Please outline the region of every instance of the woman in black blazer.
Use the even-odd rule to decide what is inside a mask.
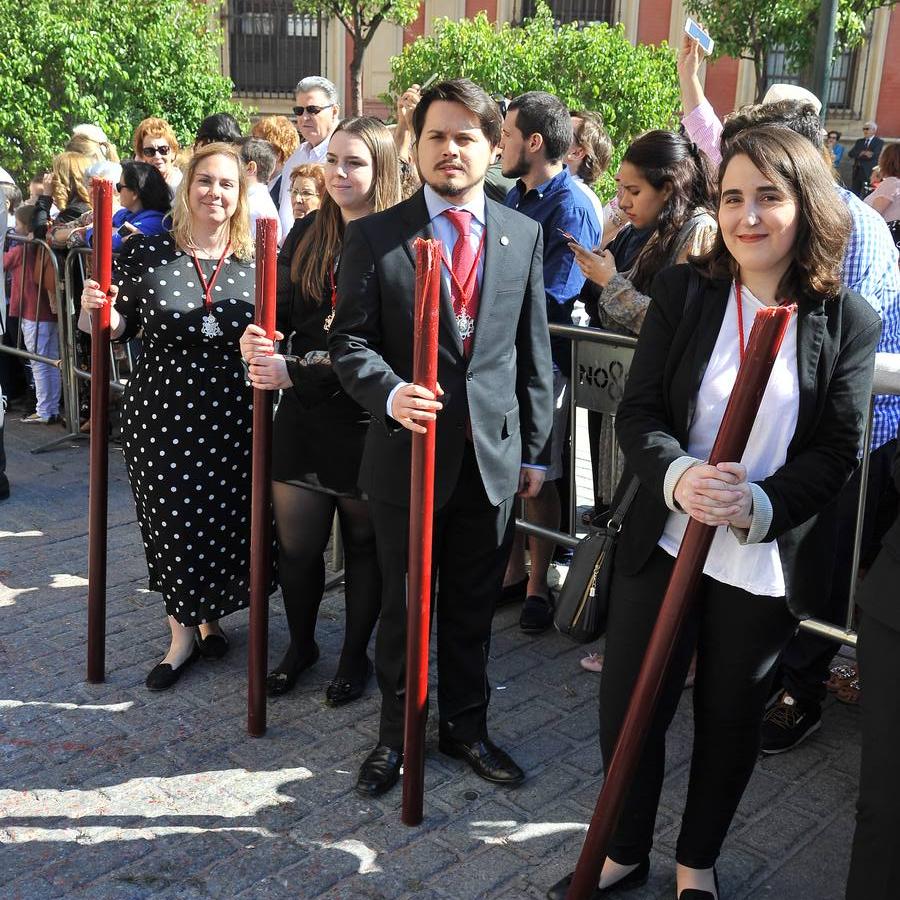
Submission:
[[[637,772],[609,848],[597,896],[646,881],[656,813],[665,770],[665,733],[675,712],[694,648],[698,649],[694,709],[695,738],[688,791],[677,848],[677,897],[681,900],[718,900],[714,865],[758,754],[760,727],[775,662],[802,617],[815,614],[817,601],[826,596],[834,534],[833,501],[855,468],[870,391],[880,319],[860,297],[840,287],[840,264],[851,225],[825,166],[808,141],[786,129],[768,125],[738,136],[726,149],[720,170],[719,231],[712,251],[694,266],[676,266],[657,275],[617,421],[617,435],[627,461],[622,487],[636,474],[641,485],[623,526],[615,562],[600,699],[600,738],[604,761],[611,755],[689,516],[718,527],[699,588],[677,644]],[[731,392],[756,309],[786,301],[797,305],[742,460],[711,466],[705,464]],[[568,877],[551,889],[550,897],[563,897]]]

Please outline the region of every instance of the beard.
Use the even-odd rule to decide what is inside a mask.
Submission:
[[[504,177],[512,179],[522,178],[530,172],[531,168],[531,164],[527,158],[524,148],[522,148],[518,158],[508,171],[504,166],[501,157],[501,172]]]
[[[423,178],[435,192],[440,196],[447,198],[453,198],[461,195],[484,181],[484,174],[481,178],[463,183],[446,181],[431,181]],[[440,174],[436,172],[435,175]]]

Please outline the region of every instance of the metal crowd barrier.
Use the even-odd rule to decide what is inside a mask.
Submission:
[[[0,352],[16,357],[53,366],[60,370],[61,382],[61,396],[66,434],[34,448],[32,453],[41,453],[68,442],[79,434],[77,391],[73,391],[73,379],[70,374],[72,362],[69,353],[71,319],[67,314],[57,255],[46,242],[7,231],[6,238],[9,242],[22,245],[24,249],[19,267],[20,303],[24,305],[24,285],[27,277],[26,268],[28,247],[35,247],[34,261],[40,263],[39,276],[36,282],[38,294],[38,315],[43,292],[47,291],[53,294],[58,327],[59,358],[48,357],[29,350],[24,345],[24,332],[20,310],[19,323],[15,346],[0,344]],[[44,262],[49,262],[53,278],[53,285],[44,285]],[[41,322],[37,319],[34,347],[38,348]],[[8,309],[4,318],[8,326]]]
[[[550,336],[568,338],[572,343],[569,401],[570,410],[571,438],[569,449],[569,519],[567,532],[537,525],[517,517],[515,524],[517,531],[554,542],[561,546],[575,548],[579,542],[575,519],[577,504],[576,465],[576,409],[584,408],[609,416],[613,423],[638,339],[593,328],[559,324],[550,324]],[[860,562],[866,499],[866,487],[870,463],[873,410],[870,402],[861,457],[860,486],[853,549],[851,576],[846,614],[843,626],[816,619],[800,621],[800,629],[855,648],[857,637],[853,628],[858,571]],[[888,354],[879,354],[879,369],[883,371],[887,365],[896,371],[877,379],[872,390],[878,394],[900,394],[900,355],[888,361]],[[612,472],[616,469],[617,443],[612,440]]]

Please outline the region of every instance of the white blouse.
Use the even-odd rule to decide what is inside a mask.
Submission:
[[[772,474],[785,463],[787,450],[796,430],[799,406],[799,387],[797,369],[797,314],[792,318],[775,363],[741,462],[747,469],[749,481],[758,481]],[[732,284],[721,328],[698,393],[694,417],[691,423],[686,455],[702,461],[708,459],[736,378],[740,360],[736,297]],[[785,594],[785,583],[777,542],[742,543],[731,529],[723,526],[717,529],[703,572],[718,581],[758,595],[781,597]],[[689,517],[686,513],[674,511],[669,516],[658,546],[676,557]],[[746,344],[757,311],[765,306],[742,285],[742,306]]]

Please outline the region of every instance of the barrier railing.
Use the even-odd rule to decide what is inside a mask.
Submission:
[[[69,333],[73,322],[67,313],[63,288],[56,254],[46,242],[7,231],[6,238],[11,245],[19,244],[24,248],[18,266],[18,277],[13,280],[18,286],[20,313],[15,345],[0,344],[0,353],[55,367],[60,371],[61,388],[60,392],[66,434],[32,449],[32,453],[40,453],[57,447],[79,436],[77,390],[73,391],[72,361],[69,355]],[[54,357],[36,352],[41,345],[40,336],[41,321],[40,310],[45,294],[53,296],[58,334],[58,356]],[[28,279],[32,280],[37,292],[35,330],[32,350],[25,343],[23,323],[24,319],[25,287]],[[49,266],[51,284],[44,281]],[[9,325],[8,309],[4,321]],[[29,256],[28,249],[33,247],[35,252]],[[11,306],[15,296],[8,297]],[[29,271],[29,258],[32,263]]]
[[[577,476],[576,415],[579,408],[600,412],[613,422],[638,339],[593,328],[559,324],[550,324],[550,336],[562,337],[572,341],[569,400],[571,431],[569,454],[569,518],[567,532],[534,524],[517,517],[515,524],[517,531],[553,542],[561,546],[575,548],[579,542],[575,519],[577,507]],[[857,580],[861,552],[871,445],[873,410],[870,402],[861,457],[860,488],[857,512],[847,609],[843,626],[817,619],[808,619],[800,622],[800,628],[808,632],[855,647],[856,635],[853,626]],[[877,394],[900,394],[900,355],[890,357],[886,354],[878,354],[879,359],[873,391]],[[611,471],[616,472],[618,447],[614,439],[611,443]],[[879,377],[878,372],[885,372],[889,366],[893,371]]]

